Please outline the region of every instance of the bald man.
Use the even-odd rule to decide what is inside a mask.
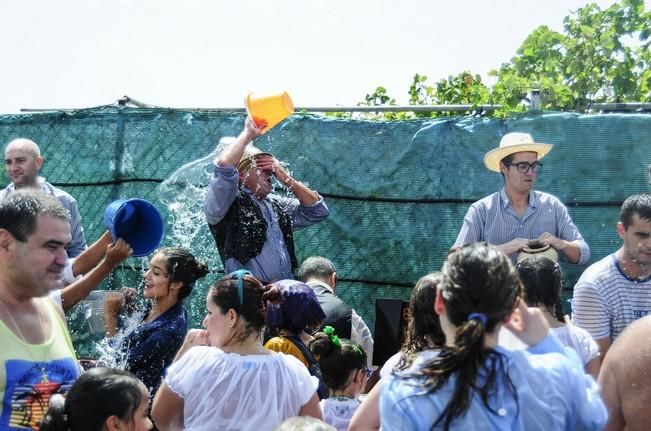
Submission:
[[[38,145],[29,139],[20,138],[9,142],[5,150],[5,172],[12,182],[6,188],[0,191],[0,202],[14,190],[25,188],[35,188],[44,193],[56,197],[70,215],[70,225],[72,236],[72,240],[67,251],[68,257],[77,257],[86,247],[84,233],[76,200],[69,194],[45,181],[46,180],[38,175],[43,164],[43,160]]]
[[[651,421],[651,371],[651,314],[636,321],[626,328],[608,351],[600,372],[599,379],[603,400],[608,408],[609,418],[606,430],[647,430]]]

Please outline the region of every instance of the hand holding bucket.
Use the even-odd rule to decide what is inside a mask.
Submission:
[[[282,94],[266,95],[258,95],[250,92],[246,97],[245,104],[247,112],[253,121],[261,130],[260,134],[263,134],[286,118],[294,112],[294,107],[292,101],[287,92],[280,93]]]
[[[113,202],[106,207],[104,214],[104,224],[111,233],[114,240],[122,238],[130,245],[133,250],[133,256],[137,257],[146,256],[155,250],[162,242],[164,235],[164,224],[161,214],[155,206],[146,200],[134,198],[135,199],[120,199]]]

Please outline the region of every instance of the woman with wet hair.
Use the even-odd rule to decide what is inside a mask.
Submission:
[[[520,300],[521,288],[519,278],[508,257],[493,247],[485,244],[471,244],[449,255],[443,267],[444,280],[439,287],[434,305],[446,338],[446,345],[430,358],[416,359],[408,369],[394,373],[382,381],[380,407],[382,428],[408,430],[412,429],[563,430],[601,429],[606,424],[607,414],[593,379],[583,373],[583,367],[574,354],[566,350],[551,332],[545,318],[537,308],[529,308]],[[525,351],[509,351],[497,345],[498,331],[504,325],[530,347]]]
[[[135,374],[153,394],[160,384],[165,370],[171,363],[187,332],[187,314],[182,304],[183,300],[191,293],[196,281],[208,274],[209,270],[205,263],[198,261],[187,249],[172,247],[161,249],[154,254],[144,275],[144,288],[143,295],[148,301],[142,313],[141,323],[130,332],[122,333],[115,340],[118,348],[123,354],[126,360],[125,368]],[[124,289],[108,296],[105,301],[105,319],[108,335],[112,337],[118,334],[118,324],[119,316],[135,299],[134,293]]]
[[[350,420],[360,404],[358,397],[363,391],[372,371],[366,367],[366,353],[359,344],[347,339],[341,339],[336,335],[333,327],[327,325],[322,332],[317,332],[309,346],[311,351],[318,360],[321,371],[326,384],[330,390],[329,398],[321,400],[320,404],[325,422],[333,426],[340,431],[347,431]]]
[[[539,308],[545,317],[551,329],[563,344],[571,348],[576,352],[583,364],[586,372],[597,379],[599,372],[600,362],[598,345],[586,330],[570,324],[566,324],[561,310],[562,274],[558,263],[546,257],[534,255],[521,260],[516,266],[524,289],[524,298],[528,305]]]
[[[40,431],[100,431],[113,430],[148,431],[154,429],[148,415],[149,411],[149,393],[143,383],[132,374],[126,371],[107,368],[94,368],[81,375],[71,387],[65,398],[59,394],[51,398],[49,410],[46,414],[40,427]]]
[[[282,295],[277,287],[263,285],[247,270],[239,270],[217,282],[211,288],[206,299],[207,315],[203,322],[204,330],[190,330],[154,399],[152,414],[158,428],[164,431],[181,429],[206,430],[272,429],[289,417],[306,415],[321,419],[316,389],[318,384],[302,363],[294,357],[273,352],[263,347],[262,334],[268,301],[278,302]]]

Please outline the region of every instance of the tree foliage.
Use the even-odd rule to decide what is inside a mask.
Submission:
[[[483,83],[481,76],[465,71],[430,85],[425,75],[416,74],[409,88],[409,104],[414,105],[467,104],[474,106],[473,113],[482,113],[481,107],[491,104],[503,106],[501,110],[494,112],[497,117],[526,110],[526,96],[535,90],[541,95],[541,109],[587,112],[594,103],[613,102],[651,102],[651,11],[645,11],[644,0],[623,0],[603,10],[595,4],[588,4],[564,18],[563,32],[559,33],[544,26],[537,27],[524,41],[511,60],[488,73],[496,81],[490,88]],[[359,105],[376,106],[395,104],[395,99],[388,95],[385,87],[378,87]],[[415,116],[438,116],[451,114],[450,113],[383,113],[385,119],[411,118]]]

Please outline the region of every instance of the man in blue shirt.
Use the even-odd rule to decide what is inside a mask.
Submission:
[[[326,218],[330,212],[322,197],[301,182],[294,179],[278,160],[270,153],[263,152],[250,144],[260,133],[260,129],[247,117],[243,130],[237,138],[228,144],[223,138],[219,144],[225,146],[216,158],[213,178],[210,183],[203,209],[219,251],[226,274],[242,268],[250,270],[257,278],[266,283],[293,278],[293,270],[297,265],[293,240],[293,229],[309,226]],[[272,177],[285,186],[295,197],[281,196],[272,193]]]
[[[10,141],[5,150],[5,172],[12,182],[4,189],[0,191],[0,201],[7,197],[13,190],[29,187],[37,189],[44,193],[55,197],[70,214],[70,225],[72,236],[72,241],[67,250],[68,257],[77,257],[87,247],[81,222],[81,218],[76,201],[71,195],[45,181],[46,180],[38,175],[43,163],[38,144],[28,139],[21,138]]]
[[[473,242],[486,241],[515,260],[519,251],[528,246],[534,241],[544,246],[549,245],[565,257],[568,262],[576,264],[584,264],[590,259],[590,249],[570,217],[564,204],[553,195],[533,190],[534,183],[542,166],[540,160],[552,149],[553,145],[534,142],[530,134],[513,132],[505,135],[502,139],[499,147],[488,152],[484,158],[484,163],[489,170],[503,174],[504,184],[503,189],[472,204],[466,214],[463,225],[453,247],[459,247]]]

